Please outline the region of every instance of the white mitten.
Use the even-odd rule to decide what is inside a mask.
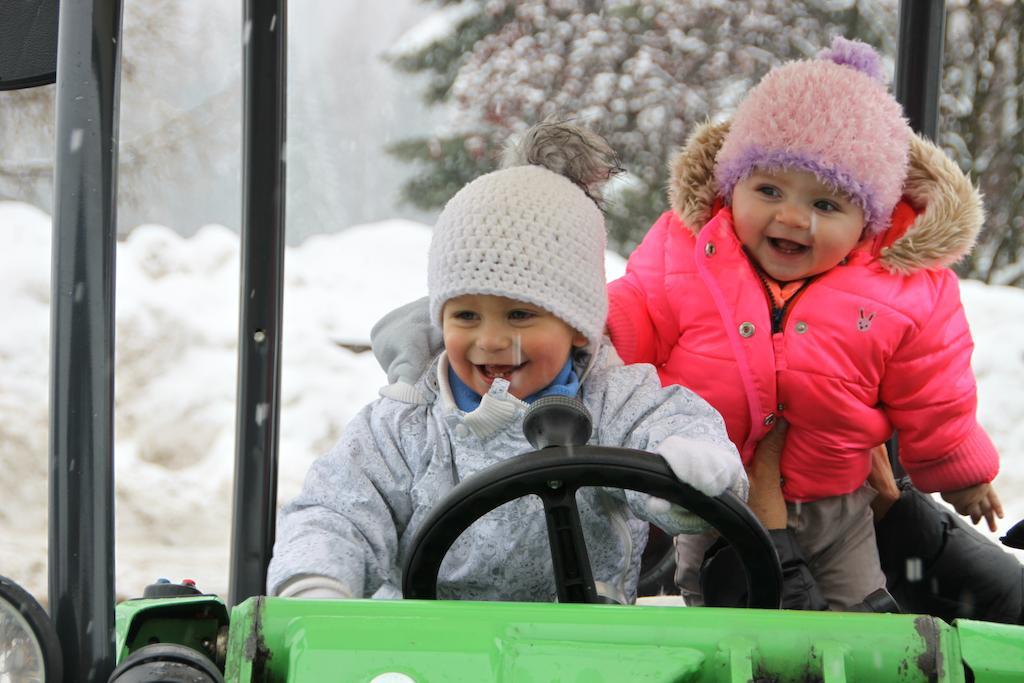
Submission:
[[[673,434],[660,443],[655,450],[665,459],[678,479],[709,496],[716,496],[727,490],[731,490],[745,500],[749,489],[749,483],[739,455],[734,447],[728,449],[716,444],[688,439]]]
[[[665,459],[678,479],[709,496],[716,496],[729,489],[745,500],[750,485],[738,454],[734,448],[729,449],[707,442],[694,440],[672,435],[665,439],[655,450]],[[700,517],[661,498],[651,497],[646,502],[646,508],[653,522],[667,532],[673,534],[696,534],[705,532],[711,526]]]

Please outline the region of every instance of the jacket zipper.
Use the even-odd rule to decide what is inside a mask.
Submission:
[[[757,273],[770,304],[770,315],[772,326],[772,335],[783,331],[787,312],[793,303],[803,292],[814,278],[808,278],[788,300],[780,307],[776,301],[774,296],[767,282],[765,275],[757,268]]]

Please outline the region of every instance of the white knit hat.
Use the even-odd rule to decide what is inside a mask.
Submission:
[[[447,204],[435,224],[429,252],[428,283],[431,319],[440,325],[443,304],[453,297],[469,294],[497,295],[541,306],[587,337],[591,349],[601,340],[607,311],[606,281],[604,267],[606,236],[603,214],[588,192],[567,177],[536,164],[502,169],[477,178],[458,192]],[[617,166],[605,170],[605,179],[617,170]]]

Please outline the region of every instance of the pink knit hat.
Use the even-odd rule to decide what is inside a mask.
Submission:
[[[817,59],[793,61],[772,69],[741,103],[734,116],[729,131],[717,155],[715,173],[719,195],[729,202],[735,186],[756,168],[802,170],[813,172],[822,182],[848,195],[865,213],[866,231],[874,235],[886,229],[893,209],[900,198],[907,168],[911,130],[900,106],[887,89],[879,55],[867,44],[836,37],[830,49],[821,51]]]

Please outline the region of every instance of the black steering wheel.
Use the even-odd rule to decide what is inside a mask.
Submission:
[[[780,607],[782,576],[778,556],[765,528],[742,501],[729,491],[712,498],[679,481],[661,456],[638,450],[597,446],[553,445],[585,441],[590,435],[589,416],[584,430],[578,425],[567,425],[567,399],[552,396],[560,401],[533,404],[524,424],[524,431],[538,450],[518,456],[472,475],[454,487],[426,518],[414,538],[403,572],[403,597],[417,599],[436,599],[438,571],[450,547],[472,523],[500,505],[527,495],[537,495],[543,501],[559,602],[591,603],[604,601],[597,595],[574,496],[578,488],[592,486],[628,489],[652,495],[681,506],[707,521],[734,547],[742,563],[747,583],[748,607],[776,609]]]

